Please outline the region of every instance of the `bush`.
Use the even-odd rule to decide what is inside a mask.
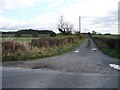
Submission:
[[[56,33],[51,33],[50,35],[51,37],[55,37],[56,35]]]
[[[6,51],[6,50],[14,53],[15,52],[19,49],[20,49],[24,48],[22,47],[20,42],[8,41],[4,41],[6,42],[2,42],[2,46],[3,52]]]
[[[27,43],[12,41],[3,41],[2,44],[2,53],[3,61],[6,61],[11,60],[9,61],[17,60],[21,60],[27,58],[25,59],[29,58],[32,58],[36,56],[39,51],[39,49],[35,47],[33,47]]]

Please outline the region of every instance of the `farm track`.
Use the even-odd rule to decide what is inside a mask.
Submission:
[[[115,64],[119,63],[117,61],[119,60],[115,59],[114,59],[105,55],[98,49],[95,44],[91,41],[90,45],[87,45],[87,39],[81,46],[70,52],[62,55],[52,57],[41,59],[34,60],[28,61],[15,62],[3,63],[2,72],[2,87],[5,88],[117,88],[120,86],[119,83],[119,78],[118,71],[113,69],[114,68],[109,67],[109,64],[113,63]],[[97,50],[98,51],[92,51],[91,49],[93,48],[97,48]]]

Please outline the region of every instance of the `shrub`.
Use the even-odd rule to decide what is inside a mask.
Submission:
[[[8,41],[4,41],[6,42],[2,42],[2,46],[3,52],[6,50],[14,53],[15,52],[19,49],[23,48],[22,47],[20,42]]]
[[[51,37],[55,37],[56,35],[56,33],[51,33],[50,35]]]
[[[21,60],[27,58],[32,58],[36,56],[37,56],[37,54],[39,51],[39,49],[35,47],[33,47],[30,45],[29,44],[29,43],[12,41],[5,41],[3,42],[2,43],[2,51],[3,61],[10,60],[10,61],[17,60]]]

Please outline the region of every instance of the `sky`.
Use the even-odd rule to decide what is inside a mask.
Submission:
[[[79,16],[81,16],[81,32],[92,32],[93,30],[99,33],[105,33],[118,34],[118,4],[119,0],[0,0],[0,31],[16,31],[22,29],[30,29],[28,28],[35,29],[39,29],[39,30],[43,29],[47,29],[52,30],[57,33],[59,32],[57,28],[57,24],[58,25],[60,20],[60,16],[63,16],[65,22],[70,23],[68,24],[73,24],[74,28],[74,31],[78,31],[79,29]]]

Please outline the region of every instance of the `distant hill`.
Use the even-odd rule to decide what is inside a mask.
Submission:
[[[40,30],[28,29],[21,29],[23,30],[19,30],[15,32],[2,32],[2,34],[13,34],[17,33],[24,34],[32,34],[34,32],[38,32],[40,34],[57,34],[51,30]]]
[[[2,32],[2,34],[15,34],[17,32]]]

